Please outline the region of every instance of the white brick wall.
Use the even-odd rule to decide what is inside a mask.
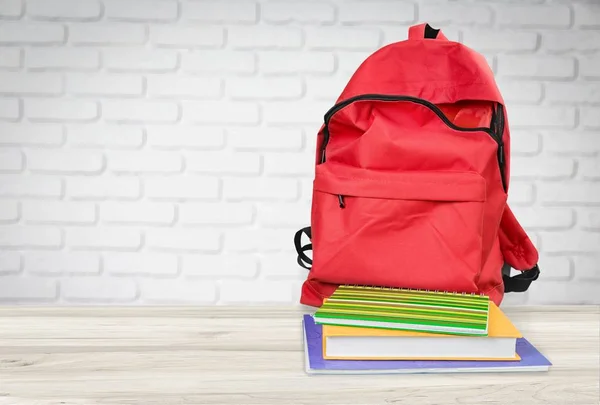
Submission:
[[[331,0],[315,2],[295,0],[0,0],[0,303],[101,304],[145,304],[192,303],[197,304],[296,303],[305,271],[296,265],[292,244],[293,231],[309,222],[315,136],[324,115],[361,61],[378,47],[406,38],[409,25],[426,20],[449,36],[482,52],[493,68],[506,101],[513,135],[513,160],[510,199],[515,211],[540,249],[543,275],[527,294],[506,296],[506,304],[600,303],[600,3],[591,1],[541,0],[527,2],[391,0]]]

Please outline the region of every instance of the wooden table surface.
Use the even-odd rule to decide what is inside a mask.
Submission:
[[[66,405],[101,404],[105,405],[240,404],[426,404],[599,405],[600,335],[600,310],[597,306],[504,308],[521,331],[555,364],[549,373],[400,375],[360,376],[308,376],[304,373],[301,325],[302,308],[249,307],[175,308],[9,308],[0,308],[0,405]]]

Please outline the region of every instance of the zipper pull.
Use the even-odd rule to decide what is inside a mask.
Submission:
[[[345,204],[344,197],[342,195],[338,195],[338,197],[339,207],[343,209],[344,207],[345,209]]]

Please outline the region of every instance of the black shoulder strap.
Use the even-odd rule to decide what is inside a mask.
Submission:
[[[517,275],[510,277],[510,265],[508,268],[508,275],[503,271],[504,290],[506,293],[511,292],[525,292],[533,281],[538,279],[540,272],[538,265],[537,264],[532,268],[524,271]]]
[[[298,264],[302,267],[309,270],[311,269],[312,262],[311,258],[307,256],[305,252],[312,250],[312,243],[309,243],[303,246],[302,245],[302,237],[303,233],[307,235],[309,239],[312,239],[311,227],[306,227],[297,231],[294,237],[294,244],[298,255],[297,260]]]

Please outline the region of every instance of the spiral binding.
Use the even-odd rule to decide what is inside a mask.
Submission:
[[[467,296],[486,296],[482,293],[473,293],[459,292],[445,291],[425,289],[406,288],[390,287],[371,285],[347,284],[342,285],[344,286],[351,287],[361,289],[369,289],[385,291],[411,292],[424,292],[440,294],[458,296],[456,295]]]

